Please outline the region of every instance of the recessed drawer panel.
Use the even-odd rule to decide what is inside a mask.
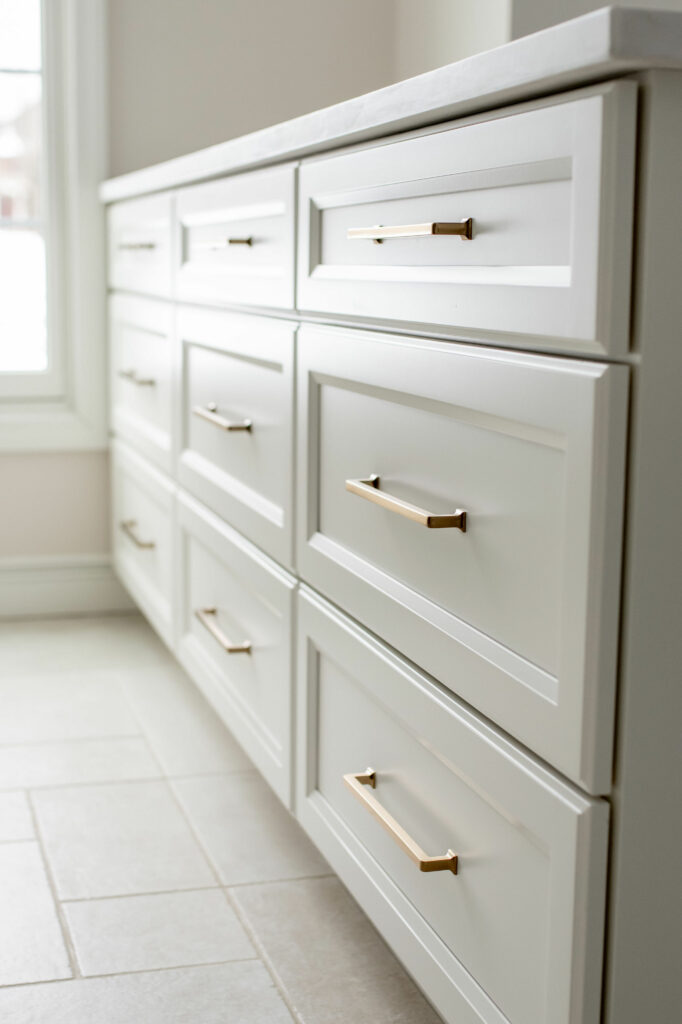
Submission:
[[[630,252],[632,229],[636,85],[623,82],[593,89],[572,100],[521,112],[505,111],[482,123],[456,124],[431,134],[305,162],[300,169],[298,308],[337,316],[403,321],[470,339],[489,338],[506,345],[603,353],[628,350]]]
[[[299,477],[297,565],[304,578],[456,692],[592,792],[609,790],[617,628],[624,450],[628,371],[623,367],[528,355],[336,329],[305,327],[298,332]]]
[[[294,203],[295,169],[291,166],[255,172],[181,190],[177,196],[177,212],[180,234],[178,251],[177,294],[181,299],[222,304],[291,308],[294,304]]]
[[[173,524],[174,488],[170,481],[145,460],[118,442],[112,442],[112,500],[113,520],[112,527],[114,560],[117,572],[142,610],[166,643],[173,645],[173,601],[174,587]]]
[[[189,497],[181,494],[178,505],[181,576],[181,600],[178,657],[281,799],[290,803],[291,773],[292,658],[291,653],[292,605],[296,581],[220,520]]]
[[[284,322],[184,308],[178,315],[178,331],[183,353],[183,410],[179,470],[179,479],[188,489],[248,537],[286,565],[292,563],[293,365],[294,327]]]
[[[172,472],[172,411],[174,368],[172,337],[173,309],[168,304],[116,293],[110,300],[110,353],[112,426],[117,435],[128,441],[167,472]]]
[[[600,1011],[601,944],[606,876],[608,804],[585,796],[535,761],[306,588],[298,599],[298,764],[297,813],[304,826],[449,1023],[596,1024]]]
[[[109,282],[112,288],[161,296],[170,296],[172,287],[171,280],[171,238],[172,198],[169,193],[114,204],[109,210],[108,216]]]

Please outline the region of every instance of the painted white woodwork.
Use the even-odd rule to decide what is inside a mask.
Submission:
[[[297,807],[299,819],[344,881],[372,917],[447,1021],[538,1024],[598,1024],[600,1013],[601,950],[606,874],[608,804],[585,796],[531,758],[306,588],[300,592],[298,604],[298,762]],[[369,767],[376,772],[376,785],[370,794],[430,856],[457,853],[457,871],[422,872],[344,783],[344,774],[365,772]]]
[[[303,578],[591,792],[606,792],[610,788],[628,371],[625,367],[503,352],[333,328],[303,326],[298,333],[299,466],[297,565]],[[346,480],[369,478],[378,474],[380,491],[437,514],[466,510],[466,529],[430,529],[346,489]]]
[[[167,473],[173,473],[173,401],[175,385],[173,329],[174,310],[170,304],[119,293],[111,296],[109,306],[110,380],[111,423],[115,433],[153,461]]]
[[[177,341],[182,351],[182,400],[178,481],[226,520],[285,565],[292,565],[294,341],[295,327],[286,322],[190,308],[178,308]]]
[[[172,283],[171,233],[173,198],[168,194],[131,200],[114,206],[109,210],[108,219],[109,284],[113,288],[165,297],[171,295]]]
[[[288,166],[225,179],[219,182],[183,189],[177,195],[177,298],[189,301],[206,301],[217,304],[249,305],[286,308],[293,306],[294,279],[293,250],[295,198],[295,167]]]
[[[296,581],[237,533],[194,500],[180,493],[177,504],[178,524],[178,563],[181,567],[177,656],[283,802],[288,805],[291,797],[292,765],[292,653],[293,605]],[[248,644],[250,649],[228,653],[195,614],[213,608],[208,621],[237,646]]]
[[[523,112],[503,111],[482,123],[448,126],[432,134],[303,163],[300,172],[299,233],[297,305],[302,310],[352,318],[403,321],[474,339],[491,336],[498,343],[522,347],[559,348],[596,353],[626,353],[628,346],[629,289],[633,199],[636,84],[612,83],[574,98]],[[472,239],[445,234],[385,238],[379,244],[368,238],[347,236],[350,229],[458,222],[469,218],[473,220]]]
[[[387,87],[235,139],[104,182],[99,190],[102,201],[109,203],[128,197],[218,176],[285,159],[292,159],[453,119],[605,79],[619,77],[643,68],[679,68],[682,61],[682,20],[679,13],[607,7],[505,45]]]
[[[173,530],[175,488],[168,478],[123,443],[115,440],[112,445],[112,540],[114,565],[121,581],[162,638],[170,647],[173,643],[174,623],[174,553]]]

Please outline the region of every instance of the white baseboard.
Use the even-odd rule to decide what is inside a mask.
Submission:
[[[0,559],[0,618],[35,616],[92,614],[133,610],[135,605],[117,578],[107,555],[88,555],[35,558],[14,558]]]

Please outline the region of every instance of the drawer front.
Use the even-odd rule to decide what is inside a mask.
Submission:
[[[108,215],[109,283],[112,288],[166,297],[171,295],[172,287],[171,275],[172,267],[171,250],[172,198],[169,193],[118,203],[109,208]]]
[[[455,1024],[597,1024],[600,1012],[601,956],[607,850],[608,804],[585,796],[525,754],[305,587],[299,595],[297,814],[306,829],[449,1023]],[[419,870],[416,858],[436,858]]]
[[[300,168],[298,308],[347,317],[406,321],[440,333],[455,333],[461,338],[490,338],[500,344],[601,353],[628,350],[629,287],[633,200],[636,85],[625,81],[594,89],[571,101],[518,113],[504,112],[484,123],[456,125],[429,135],[307,162]],[[456,231],[471,220],[471,238],[441,232]],[[375,241],[379,225],[394,233]],[[370,237],[357,235],[365,227]]]
[[[294,327],[284,322],[184,308],[178,312],[178,333],[182,349],[183,379],[183,409],[178,477],[184,486],[244,534],[287,566],[292,563],[293,381]]]
[[[453,690],[592,792],[609,790],[617,631],[624,451],[628,371],[623,367],[520,354],[329,328],[303,327],[298,335],[299,471],[297,562],[302,577]]]
[[[288,166],[281,168],[232,177],[224,180],[181,190],[177,195],[178,241],[177,293],[180,299],[221,304],[292,308],[294,304],[294,229],[295,168]]]
[[[201,505],[181,492],[178,503],[179,560],[182,567],[178,655],[182,663],[280,798],[289,805],[291,793],[292,665],[292,606],[296,581]]]
[[[172,435],[174,376],[174,359],[172,330],[173,310],[168,304],[116,293],[110,300],[110,330],[111,418],[114,431],[167,472],[172,473],[173,446]]]
[[[113,516],[112,529],[114,562],[118,574],[148,619],[167,644],[172,645],[174,620],[174,573],[173,534],[174,486],[150,464],[125,446],[114,440],[112,447],[112,504]]]

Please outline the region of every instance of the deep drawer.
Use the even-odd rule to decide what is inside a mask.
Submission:
[[[179,467],[180,482],[236,528],[283,563],[292,564],[293,391],[294,327],[283,322],[185,308],[178,312],[178,334],[182,350],[183,378],[183,409]]]
[[[145,460],[115,440],[112,444],[112,538],[114,563],[118,574],[158,633],[171,647],[173,642],[175,573],[174,568],[173,537],[174,488],[170,481]]]
[[[280,798],[288,805],[291,793],[292,717],[292,611],[295,581],[241,536],[192,499],[179,492],[178,505],[179,555],[181,569],[178,657]]]
[[[459,1024],[597,1024],[600,1013],[601,948],[605,894],[608,818],[607,802],[584,796],[524,753],[310,591],[302,589],[298,603],[298,760],[297,813],[301,822],[448,1022]],[[433,858],[420,869],[413,858],[426,857]],[[374,789],[369,784],[367,769],[374,769]]]
[[[111,422],[116,434],[130,443],[169,474],[173,468],[173,428],[174,355],[172,331],[173,309],[168,304],[116,293],[110,300],[110,328]]]
[[[171,250],[172,198],[169,193],[113,204],[108,213],[109,283],[112,288],[161,296],[170,296],[172,289],[171,271],[172,267]]]
[[[299,470],[297,563],[301,576],[453,690],[592,792],[607,792],[610,786],[628,370],[624,367],[520,354],[329,328],[302,327],[298,336]]]
[[[299,173],[299,268],[297,304],[300,309],[356,319],[374,318],[411,324],[473,340],[489,338],[503,345],[602,353],[627,351],[635,143],[636,84],[623,81],[589,90],[571,100],[520,112],[504,111],[481,123],[454,124],[431,134],[304,162]],[[451,233],[470,221],[470,238]]]
[[[191,301],[204,301],[214,304],[249,305],[292,309],[294,302],[294,207],[295,169],[289,166],[231,177],[223,180],[180,190],[177,196],[178,239],[177,297]]]

